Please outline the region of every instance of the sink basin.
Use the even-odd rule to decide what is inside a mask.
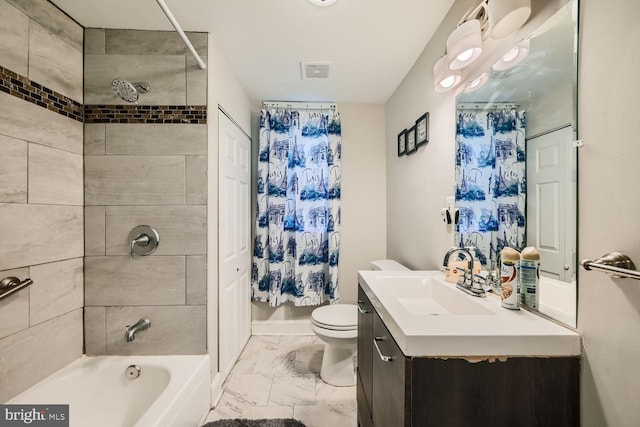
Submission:
[[[392,292],[395,299],[412,315],[493,315],[494,313],[484,307],[480,303],[468,298],[464,293],[434,278],[403,278],[398,277],[382,279],[379,286]]]
[[[438,271],[359,271],[358,281],[396,342],[406,356],[426,357],[433,356],[459,357],[498,356],[576,356],[581,354],[581,336],[573,331],[526,310],[510,310],[502,308],[498,297],[493,295],[483,298],[474,297],[463,292],[444,280],[444,274]]]

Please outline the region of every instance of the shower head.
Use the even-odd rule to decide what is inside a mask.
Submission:
[[[141,82],[137,83],[131,83],[123,79],[117,78],[112,81],[112,89],[114,93],[122,99],[128,102],[135,102],[138,101],[139,93],[146,93],[151,89],[148,83]]]

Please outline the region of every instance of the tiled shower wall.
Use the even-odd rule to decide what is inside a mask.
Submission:
[[[85,284],[85,344],[87,354],[201,354],[206,352],[206,267],[207,205],[206,156],[207,152],[206,97],[207,72],[200,69],[175,32],[87,29],[85,35]],[[141,223],[155,227],[160,235],[160,246],[151,256],[131,258],[128,254],[128,233]],[[122,78],[131,82],[147,82],[151,88],[149,92],[141,95],[137,105],[125,103],[112,93],[111,83],[114,78]],[[138,334],[134,342],[124,343],[124,328],[141,318],[150,318],[151,328]],[[188,33],[189,39],[206,62],[207,35],[203,33]]]
[[[47,1],[0,0],[0,65],[3,74],[0,95],[0,279],[8,276],[31,277],[34,282],[32,286],[0,301],[0,403],[39,381],[82,355],[83,253],[83,140],[82,118],[69,113],[81,108],[83,93],[82,61],[83,29]]]

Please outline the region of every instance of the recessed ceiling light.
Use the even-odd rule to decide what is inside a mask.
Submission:
[[[330,6],[336,2],[336,0],[309,0],[311,3],[317,6],[324,7]]]

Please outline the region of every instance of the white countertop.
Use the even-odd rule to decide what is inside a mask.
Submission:
[[[410,356],[473,357],[503,357],[513,356],[538,357],[581,356],[581,336],[574,331],[526,310],[509,310],[501,307],[500,299],[492,295],[482,298],[468,295],[456,288],[455,284],[445,282],[443,273],[439,271],[359,271],[358,281],[404,354]]]

